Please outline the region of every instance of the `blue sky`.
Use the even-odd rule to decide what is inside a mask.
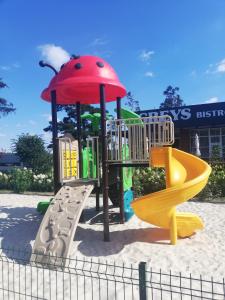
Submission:
[[[38,66],[38,60],[46,59],[57,67],[72,54],[86,54],[97,55],[108,61],[115,69],[121,81],[126,87],[139,101],[142,109],[157,108],[163,100],[163,92],[169,84],[180,87],[180,94],[186,104],[196,104],[208,102],[225,101],[225,0],[173,0],[167,1],[163,0],[153,1],[149,0],[79,1],[66,0],[62,1],[52,0],[45,1],[7,0],[0,0],[0,10],[1,14],[0,23],[1,28],[0,43],[1,50],[0,61],[0,76],[10,87],[0,91],[1,96],[14,103],[17,109],[16,113],[0,119],[0,149],[10,150],[11,140],[22,133],[39,134],[48,140],[50,136],[44,136],[43,128],[47,126],[50,115],[50,105],[40,99],[40,93],[48,84],[53,74],[47,69],[43,69]],[[111,103],[108,107],[111,111],[113,106]]]

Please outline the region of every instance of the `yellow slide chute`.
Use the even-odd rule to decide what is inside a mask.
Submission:
[[[187,237],[192,235],[195,231],[204,227],[203,223],[200,217],[191,213],[184,213],[176,212],[176,206],[192,198],[200,192],[206,186],[212,168],[204,161],[195,156],[171,147],[151,148],[151,165],[155,167],[164,167],[166,174],[166,189],[139,198],[134,200],[131,205],[135,213],[140,219],[144,221],[160,227],[165,228],[170,230],[170,236],[171,244],[176,244],[177,241],[177,237]]]

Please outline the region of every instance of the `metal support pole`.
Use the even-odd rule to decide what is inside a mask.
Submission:
[[[120,223],[123,224],[124,222],[124,195],[123,178],[123,168],[121,165],[118,169],[119,181],[119,194],[120,212]],[[118,97],[117,100],[117,119],[121,119],[121,98]],[[122,149],[122,145],[119,145],[119,149]]]
[[[140,262],[139,265],[139,299],[141,300],[145,300],[147,299],[146,286],[146,262]]]
[[[83,178],[83,169],[82,164],[83,166],[82,157],[82,138],[81,121],[81,106],[79,101],[77,104],[76,102],[76,110],[77,128],[77,137],[78,143],[79,161],[79,178]],[[84,223],[85,221],[84,215],[84,211],[82,211],[79,221],[80,223]]]
[[[99,200],[100,192],[100,186],[99,188],[98,184],[95,185],[96,195],[96,210],[97,212],[100,211],[100,204]]]
[[[52,122],[52,131],[53,151],[53,160],[54,180],[54,193],[56,194],[60,188],[59,175],[59,156],[58,139],[57,141],[58,135],[57,116],[57,108],[56,95],[56,91],[54,90],[52,91],[51,92],[51,102]]]
[[[99,160],[98,143],[98,139],[96,139],[94,145],[94,156],[93,160],[94,158],[96,162],[96,177],[98,181],[95,185],[96,197],[96,211],[100,211],[100,200],[99,202],[100,195],[100,191],[99,174],[99,166],[98,162]]]
[[[106,122],[106,117],[105,96],[105,86],[102,84],[100,84],[100,99],[101,119],[101,134],[102,154],[102,182],[103,188],[102,186],[103,192],[103,212],[104,232],[104,241],[108,241],[110,240],[109,235],[109,222],[108,201],[108,173],[107,152],[107,143]]]
[[[83,177],[82,158],[82,138],[81,121],[81,106],[79,102],[75,104],[77,105],[76,106],[77,128],[78,143],[79,159],[79,178],[81,178]]]

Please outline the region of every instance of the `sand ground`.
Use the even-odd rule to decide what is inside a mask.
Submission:
[[[225,276],[225,204],[220,204],[189,202],[179,206],[178,210],[182,211],[186,211],[198,214],[203,220],[205,224],[204,230],[198,232],[190,238],[179,239],[177,245],[173,246],[169,244],[169,234],[167,230],[157,228],[140,220],[135,215],[125,224],[118,224],[118,210],[114,208],[110,208],[110,242],[103,242],[102,212],[96,212],[94,207],[95,203],[94,197],[91,197],[84,211],[84,215],[85,223],[80,223],[76,232],[73,244],[71,256],[99,258],[103,260],[120,262],[135,263],[146,261],[155,270],[161,269],[164,271],[182,272],[182,274],[188,274],[210,276],[220,279]],[[33,243],[41,221],[42,217],[36,210],[36,206],[39,201],[51,199],[49,196],[21,195],[14,194],[0,194],[0,244],[2,248],[8,248],[31,249]]]

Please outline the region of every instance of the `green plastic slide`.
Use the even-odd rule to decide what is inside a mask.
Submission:
[[[121,108],[120,113],[121,111],[121,118],[126,120],[125,123],[126,124],[143,124],[143,122],[140,118],[140,115],[139,115],[134,112],[127,109]],[[130,119],[135,119],[133,120],[128,120]]]

